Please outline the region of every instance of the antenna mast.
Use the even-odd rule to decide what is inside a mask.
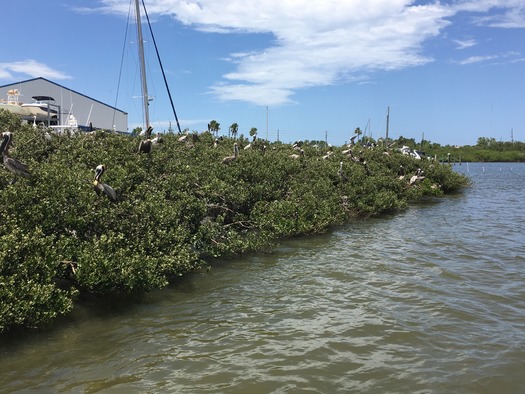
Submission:
[[[142,29],[141,19],[140,12],[139,0],[135,0],[136,10],[137,36],[138,43],[139,59],[141,71],[141,81],[142,87],[143,105],[145,125],[144,131],[150,126],[149,119],[149,98],[147,90],[146,70],[145,66],[144,47]]]
[[[390,108],[388,105],[387,109],[386,126],[386,146],[388,146],[388,142],[389,126],[389,116]]]

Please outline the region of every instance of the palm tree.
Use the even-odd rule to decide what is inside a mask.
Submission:
[[[249,133],[252,137],[257,135],[257,128],[253,127],[252,127]]]
[[[212,133],[215,133],[217,137],[218,136],[218,132],[220,129],[220,125],[216,120],[212,120],[209,124],[208,122],[208,131]]]
[[[357,136],[359,141],[359,137],[362,133],[361,129],[358,127],[357,127],[354,132]]]
[[[233,123],[229,128],[229,132],[234,139],[237,137],[238,129],[238,125],[237,123]]]

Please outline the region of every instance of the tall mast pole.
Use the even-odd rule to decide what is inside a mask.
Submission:
[[[386,126],[386,142],[385,140],[386,146],[388,146],[388,141],[389,125],[389,111],[390,109],[388,105],[387,109]]]
[[[141,79],[142,89],[143,103],[145,126],[144,131],[150,126],[149,119],[149,108],[148,110],[149,102],[149,98],[147,90],[146,70],[145,66],[144,47],[141,21],[139,0],[135,0],[136,10],[137,35],[140,67],[141,69]]]

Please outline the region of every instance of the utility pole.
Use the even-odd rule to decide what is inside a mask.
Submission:
[[[266,106],[266,140],[268,143],[268,106]]]
[[[389,105],[387,108],[386,129],[386,134],[385,141],[387,147],[388,145],[388,141],[389,125]]]

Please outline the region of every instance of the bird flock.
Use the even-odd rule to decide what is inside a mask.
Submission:
[[[1,138],[0,151],[2,155],[4,167],[15,176],[10,183],[14,184],[19,177],[27,178],[31,178],[32,174],[29,170],[28,166],[10,155],[10,149],[14,149],[13,140],[13,134],[8,131],[0,134]],[[95,169],[95,175],[93,181],[93,189],[99,195],[105,195],[112,201],[117,201],[117,194],[112,187],[101,180],[106,168],[105,164],[99,164]],[[141,135],[145,138],[140,141],[138,149],[138,154],[148,154],[152,152],[152,147],[163,142],[162,136],[159,133],[155,138],[151,138],[153,127],[149,126]],[[357,158],[352,151],[356,144],[352,138],[351,141],[341,152],[343,156],[347,156],[353,162],[361,164],[364,168],[367,175],[372,175],[361,150]],[[293,143],[292,148],[295,152],[289,155],[290,158],[303,160],[305,156],[305,152],[302,146],[302,141]],[[224,157],[221,162],[224,164],[228,164],[237,160],[239,156],[239,147],[237,142],[233,143],[233,155]],[[419,167],[415,174],[410,178],[408,183],[412,186],[425,179],[423,172]],[[189,131],[178,139],[179,142],[194,143],[199,140],[195,133],[190,137]],[[343,168],[343,162],[341,161],[337,173],[342,182],[348,181],[348,177]],[[327,161],[335,153],[331,147],[321,158]],[[405,178],[405,172],[403,166],[400,166],[397,176],[401,180]],[[244,147],[244,151],[251,148],[256,145],[256,136],[254,136],[252,141]],[[217,147],[220,139],[216,138],[212,146]],[[263,154],[267,146],[262,145]]]

